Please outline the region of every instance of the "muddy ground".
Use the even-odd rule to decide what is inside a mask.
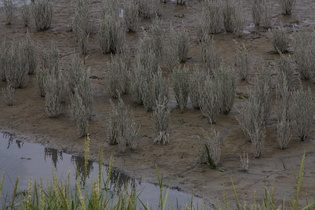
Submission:
[[[151,113],[146,112],[143,107],[133,105],[131,95],[123,96],[124,101],[132,108],[137,123],[141,126],[138,139],[139,145],[137,151],[128,151],[124,154],[119,153],[118,146],[108,145],[106,141],[106,121],[110,108],[110,99],[107,87],[107,76],[106,63],[109,59],[110,55],[103,55],[99,46],[96,32],[98,21],[100,1],[92,0],[91,5],[95,22],[95,29],[89,38],[88,55],[85,66],[90,69],[92,78],[94,103],[93,114],[89,130],[91,141],[91,158],[96,160],[99,147],[104,147],[104,158],[107,163],[111,154],[115,158],[114,166],[133,177],[152,183],[157,183],[156,165],[164,176],[165,183],[189,193],[193,193],[205,199],[207,203],[217,204],[217,200],[223,203],[223,192],[227,191],[227,199],[233,202],[234,198],[231,183],[232,178],[240,200],[253,204],[255,193],[258,200],[263,198],[265,188],[270,189],[274,187],[276,201],[280,202],[285,197],[287,201],[294,195],[301,158],[304,152],[307,154],[302,188],[303,198],[314,199],[315,185],[314,177],[315,173],[315,131],[313,127],[310,138],[304,142],[300,142],[294,133],[287,150],[280,150],[276,138],[276,123],[275,110],[273,109],[267,123],[267,133],[265,149],[261,158],[257,159],[253,157],[249,140],[243,133],[236,118],[238,114],[237,109],[246,99],[241,99],[236,95],[235,106],[229,115],[220,115],[216,125],[209,125],[199,110],[193,110],[190,103],[182,114],[175,105],[175,97],[171,96],[169,105],[172,109],[170,124],[170,142],[165,146],[153,144],[153,139],[157,136]],[[84,139],[78,137],[75,125],[70,116],[68,100],[64,105],[63,114],[57,119],[48,118],[45,112],[44,105],[45,101],[39,95],[34,84],[34,76],[31,76],[27,88],[16,90],[15,104],[10,108],[5,103],[1,93],[0,98],[0,132],[8,132],[32,142],[36,142],[63,150],[69,153],[83,153]],[[28,29],[24,27],[21,18],[17,15],[11,26],[6,26],[2,9],[0,17],[0,37],[10,41],[17,41],[24,37],[27,30],[31,33],[31,37],[41,43],[43,47],[48,49],[51,41],[55,42],[61,53],[62,68],[65,72],[71,61],[71,57],[74,50],[78,51],[74,36],[69,27],[70,19],[73,9],[73,4],[66,0],[57,0],[53,2],[54,10],[51,30],[37,33],[33,22]],[[217,34],[214,38],[225,62],[229,65],[233,66],[235,51],[235,40],[240,43],[244,43],[251,54],[251,71],[247,82],[237,81],[237,92],[243,94],[253,85],[256,69],[261,63],[261,59],[271,63],[280,56],[272,52],[273,48],[264,28],[252,27],[250,12],[250,4],[245,0],[244,5],[244,14],[246,18],[243,36],[239,37],[232,34]],[[171,21],[175,27],[185,24],[191,36],[191,42],[187,66],[193,66],[201,62],[201,45],[197,42],[196,31],[196,22],[200,16],[201,6],[199,1],[192,0],[185,6],[179,6],[172,2],[168,2],[162,6],[161,22],[165,28]],[[312,31],[315,23],[315,2],[311,0],[298,0],[291,16],[282,17],[279,5],[272,2],[273,26],[277,26],[282,21],[288,33],[293,35],[295,31]],[[224,132],[220,170],[211,169],[198,163],[199,143],[198,137],[203,137],[202,128],[208,130],[213,127]],[[143,34],[141,27],[135,33],[126,35],[134,57],[139,39]],[[250,154],[249,172],[240,171],[239,156],[243,150]],[[309,86],[314,91],[315,85],[311,82],[303,82],[303,86]],[[150,24],[151,20],[142,20],[140,25],[146,27]],[[6,83],[0,81],[0,88],[6,87]],[[163,71],[167,76],[170,71],[163,67]],[[178,18],[181,14],[185,14],[185,18]]]

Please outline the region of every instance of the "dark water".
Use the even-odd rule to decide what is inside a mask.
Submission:
[[[20,176],[18,191],[22,192],[26,190],[28,186],[28,181],[31,178],[39,183],[42,178],[44,187],[51,182],[53,172],[58,179],[62,179],[66,183],[69,169],[71,174],[70,181],[70,185],[74,188],[77,178],[83,186],[85,182],[88,187],[92,181],[96,181],[98,177],[98,163],[90,161],[88,162],[87,173],[84,172],[84,158],[80,156],[67,154],[62,151],[51,148],[46,148],[40,144],[28,143],[12,138],[12,136],[0,133],[0,174],[4,173],[5,176],[1,201],[0,204],[6,197],[8,201],[13,192],[15,180]],[[144,204],[148,204],[153,209],[157,209],[159,202],[159,187],[155,185],[141,182],[128,176],[127,175],[114,170],[111,175],[110,182],[111,192],[117,192],[125,187],[129,188],[134,187],[138,192],[142,191],[139,197]],[[184,193],[170,188],[168,191],[168,201],[167,206],[178,206],[182,208],[186,202],[188,205],[193,197],[193,204],[196,209],[200,209],[202,205],[202,200],[189,194]],[[107,178],[107,167],[103,166],[103,175],[105,181]]]

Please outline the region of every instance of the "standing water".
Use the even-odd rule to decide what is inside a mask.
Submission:
[[[92,181],[97,181],[99,164],[92,161],[88,161],[87,173],[84,172],[84,158],[81,156],[68,154],[56,149],[50,148],[46,148],[40,144],[28,143],[12,138],[12,135],[0,134],[0,173],[5,175],[2,192],[0,199],[0,206],[3,206],[4,200],[9,201],[14,189],[15,180],[20,177],[18,188],[18,194],[23,194],[27,189],[29,180],[32,179],[38,183],[42,180],[44,186],[52,182],[52,175],[55,174],[57,178],[65,183],[68,176],[68,172],[70,169],[70,185],[74,190],[76,181],[79,180],[82,186],[86,183],[86,187],[90,185]],[[158,209],[160,188],[155,185],[141,182],[124,174],[117,171],[113,170],[110,179],[110,188],[114,193],[118,193],[119,189],[126,188],[135,190],[140,193],[139,199],[145,204],[150,206],[150,209]],[[177,208],[183,209],[184,204],[190,204],[192,198],[194,209],[199,209],[202,205],[201,199],[174,189],[170,189],[167,196],[168,200],[166,206],[172,206]],[[107,167],[103,167],[103,174],[104,180],[107,180]],[[140,203],[136,206],[141,206]]]

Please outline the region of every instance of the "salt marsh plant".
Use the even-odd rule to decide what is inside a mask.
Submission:
[[[6,67],[5,74],[6,80],[11,87],[16,88],[22,88],[26,87],[29,78],[28,75],[29,70],[27,54],[24,53],[23,48],[23,44],[24,43],[20,42],[16,45],[12,44],[8,52],[6,59]]]
[[[294,56],[296,61],[297,67],[297,71],[299,72],[301,80],[308,80],[312,79],[314,73],[315,65],[315,43],[314,38],[315,34],[314,33],[300,32],[295,34],[294,43],[294,52],[295,50]]]
[[[126,146],[129,146],[131,150],[132,149],[136,149],[137,145],[136,137],[138,132],[138,129],[135,122],[133,118],[133,115],[127,106],[126,106],[121,98],[119,98],[119,100],[116,105],[111,101],[112,108],[107,121],[107,128],[108,134],[107,138],[110,144],[118,144],[120,152],[125,152],[126,148]]]
[[[75,91],[73,95],[71,95],[71,104],[70,109],[72,117],[74,120],[77,127],[77,130],[78,134],[80,137],[87,136],[88,134],[89,120],[91,116],[90,117],[90,112],[89,107],[86,107],[82,98],[76,88]]]
[[[192,105],[194,109],[200,109],[201,103],[201,99],[202,97],[200,89],[201,90],[202,90],[206,75],[205,72],[198,68],[195,68],[191,75],[190,74],[189,89],[189,97]]]
[[[25,39],[21,41],[22,47],[22,52],[20,53],[25,53],[26,55],[26,64],[28,68],[28,74],[30,75],[34,74],[35,70],[37,66],[37,48],[36,44],[31,38],[29,33],[27,32]]]
[[[6,68],[7,63],[7,59],[9,54],[9,50],[10,48],[7,43],[5,39],[4,41],[0,42],[0,81],[6,81],[5,73],[7,66]]]
[[[165,54],[168,63],[172,62],[175,63],[184,63],[186,62],[188,57],[189,43],[189,36],[188,31],[184,28],[178,29],[174,29],[171,25],[170,30],[170,34],[166,41],[165,46],[167,48],[171,48],[165,51],[169,53]]]
[[[278,0],[281,7],[282,13],[284,15],[290,15],[292,14],[292,10],[296,2],[296,0]]]
[[[169,100],[161,95],[160,95],[156,103],[156,107],[153,112],[153,117],[155,124],[156,129],[158,133],[158,136],[154,139],[154,143],[160,144],[164,145],[169,142],[169,132],[168,134],[170,115],[170,111],[167,105],[168,101]]]
[[[216,70],[214,74],[214,78],[218,84],[217,91],[221,92],[219,93],[221,100],[221,110],[224,114],[228,114],[232,108],[234,103],[236,88],[235,83],[235,76],[234,69],[224,66],[222,66]]]
[[[247,49],[244,44],[238,44],[238,42],[236,48],[235,63],[235,67],[241,80],[245,81],[248,75],[250,67],[250,63],[249,54]]]
[[[204,129],[204,136],[201,141],[200,150],[200,162],[208,164],[210,168],[214,169],[218,167],[220,162],[221,156],[221,145],[222,137],[221,133],[217,131],[213,128],[211,128],[210,132],[206,132]]]
[[[75,10],[72,19],[72,29],[74,33],[76,40],[78,43],[80,51],[82,55],[86,55],[87,53],[88,38],[91,31],[90,11],[89,4],[86,0],[76,0],[75,5]]]
[[[112,98],[118,98],[120,95],[129,93],[130,89],[131,81],[131,71],[129,66],[123,58],[117,57],[112,57],[111,61],[107,64],[107,68],[109,72],[109,93]]]
[[[123,13],[124,22],[129,32],[135,32],[138,26],[140,20],[139,17],[139,5],[137,4],[137,0],[131,0],[124,3],[124,15]]]
[[[310,89],[306,90],[299,90],[293,93],[292,98],[292,119],[294,119],[294,126],[297,130],[297,134],[300,140],[303,141],[305,140],[309,137],[311,128],[313,123],[314,106],[313,102],[312,93]]]
[[[58,75],[60,72],[60,52],[58,48],[55,43],[52,42],[49,50],[42,49],[44,50],[39,51],[41,68],[43,68],[47,69],[49,74],[51,74]]]
[[[189,90],[189,69],[185,67],[183,68],[177,68],[173,70],[172,74],[173,90],[174,88],[175,98],[177,103],[182,113],[188,102]]]
[[[244,150],[240,156],[240,166],[243,171],[248,171],[249,165],[249,161],[248,152],[247,154]]]
[[[220,67],[222,60],[219,53],[219,49],[215,46],[215,42],[212,36],[210,36],[206,34],[204,34],[204,37],[202,43],[202,59],[205,65],[207,71],[209,75],[212,75],[214,70]]]
[[[138,54],[140,54],[140,52],[144,54],[148,53],[149,51],[153,51],[157,57],[158,58],[160,58],[162,54],[163,44],[163,30],[161,26],[161,22],[159,20],[155,20],[150,26],[147,31],[144,32],[144,35],[142,39],[140,39],[139,46]]]
[[[252,3],[252,17],[253,21],[256,26],[262,26],[266,28],[270,28],[271,26],[271,18],[272,20],[271,13],[271,9],[272,8],[268,7],[267,2],[266,0],[253,0]]]
[[[186,4],[186,0],[176,0],[176,4],[179,5],[185,5]]]
[[[46,80],[45,87],[45,109],[46,113],[50,118],[54,118],[59,117],[62,111],[62,100],[64,96],[64,79],[62,74],[57,75],[59,76],[53,75],[48,75]]]
[[[46,80],[48,75],[48,69],[44,68],[40,68],[40,69],[36,71],[35,75],[35,79],[36,85],[38,92],[41,97],[45,97],[46,92],[45,89]]]
[[[139,5],[139,12],[140,16],[144,17],[145,18],[154,18],[159,16],[160,14],[161,6],[159,1],[155,0],[136,0],[138,5]]]
[[[145,84],[147,79],[145,75],[145,70],[142,65],[137,65],[134,71],[134,74],[132,78],[131,89],[131,93],[133,98],[133,102],[136,104],[141,105],[143,104],[143,91],[145,87]]]
[[[53,11],[51,2],[48,0],[39,0],[32,3],[32,12],[34,19],[35,24],[37,31],[44,31],[49,29],[51,25],[52,19],[52,15]]]
[[[199,39],[201,40],[205,33],[206,34],[216,34],[222,32],[223,27],[224,27],[223,23],[223,19],[221,3],[218,1],[205,1],[204,5],[202,9],[200,20],[199,22],[197,31]]]
[[[292,61],[292,57],[290,55],[286,55],[280,54],[280,58],[276,60],[275,65],[278,76],[277,78],[278,82],[278,83],[282,83],[282,78],[285,78],[287,82],[287,85],[289,90],[292,89],[293,86],[296,79],[294,74],[295,74],[291,61]]]
[[[292,119],[290,107],[291,101],[291,95],[289,91],[288,82],[286,76],[284,72],[279,72],[278,78],[277,89],[277,114],[276,112],[277,118],[277,140],[281,149],[286,149],[291,139],[291,121]]]
[[[277,28],[275,28],[268,31],[268,36],[271,41],[275,51],[279,52],[284,53],[288,52],[289,42],[289,38],[282,24]]]
[[[5,21],[6,25],[11,25],[14,17],[14,12],[15,8],[13,2],[13,0],[3,0],[4,9],[5,17]]]
[[[219,115],[221,107],[222,107],[222,97],[221,93],[219,89],[219,85],[217,81],[209,77],[208,77],[205,82],[202,90],[200,90],[201,92],[201,101],[200,108],[202,113],[207,119],[210,124],[216,124],[217,116]]]
[[[221,4],[223,19],[223,24],[226,32],[235,33],[239,35],[241,35],[243,30],[243,20],[241,8],[240,1],[237,3],[230,0],[223,0]]]
[[[104,54],[109,53],[114,53],[112,54],[121,53],[123,50],[124,42],[125,40],[124,27],[122,27],[121,21],[116,16],[110,15],[104,15],[104,16],[101,20],[100,26],[98,34],[100,46],[102,51]]]
[[[24,26],[27,27],[29,25],[31,16],[31,9],[30,5],[29,5],[24,2],[24,3],[20,9],[21,16],[23,20]]]
[[[4,96],[5,101],[8,106],[12,106],[14,101],[15,90],[16,89],[8,85],[6,88],[2,88],[3,98]]]

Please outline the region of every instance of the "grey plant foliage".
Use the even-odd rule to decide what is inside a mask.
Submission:
[[[16,46],[12,44],[8,52],[6,60],[6,67],[5,74],[6,80],[8,83],[8,85],[14,88],[25,88],[27,85],[29,79],[28,74],[29,70],[27,54],[24,53],[23,48],[23,42],[19,42]]]
[[[46,92],[45,90],[45,86],[48,74],[48,69],[44,68],[40,68],[40,69],[36,71],[35,76],[35,81],[38,92],[41,97],[45,97]]]
[[[236,89],[235,80],[235,76],[234,69],[232,69],[226,66],[222,66],[216,70],[214,74],[214,79],[217,81],[218,85],[218,91],[220,91],[221,105],[221,110],[224,114],[228,114],[232,108],[234,103]]]
[[[76,88],[75,91],[73,95],[71,97],[71,104],[70,109],[72,117],[74,120],[77,127],[77,131],[79,136],[81,137],[89,135],[88,134],[89,123],[90,115],[90,110],[88,110],[89,108],[85,106],[84,102]]]
[[[169,142],[169,133],[168,128],[169,130],[170,111],[167,105],[168,101],[169,100],[161,95],[160,95],[156,103],[156,107],[153,112],[153,117],[155,124],[156,129],[158,133],[158,136],[154,139],[154,143],[160,144],[164,145]]]
[[[205,82],[203,88],[201,91],[201,100],[200,109],[202,113],[207,119],[210,124],[216,124],[217,118],[220,112],[220,110],[222,106],[222,97],[220,89],[219,90],[220,87],[217,81],[209,77],[205,80]]]
[[[287,86],[288,90],[291,90],[294,85],[295,80],[296,82],[295,72],[292,65],[291,60],[292,62],[292,58],[290,55],[286,55],[280,54],[280,58],[276,60],[275,65],[277,73],[277,80],[279,84],[281,84],[285,82],[287,83]],[[287,81],[282,81],[285,79]]]
[[[85,0],[76,0],[75,5],[75,10],[72,19],[72,29],[79,46],[80,51],[82,55],[87,55],[88,38],[92,28],[92,23],[90,19],[90,8],[89,3]]]
[[[294,57],[296,61],[297,66],[297,70],[299,73],[301,79],[304,80],[309,80],[313,78],[315,67],[315,40],[314,42],[315,33],[299,32],[295,34],[294,43]]]
[[[247,49],[244,44],[239,44],[237,43],[235,59],[235,66],[239,76],[241,80],[245,81],[248,75],[250,67],[250,63],[249,54]]]
[[[267,5],[267,1],[265,0],[253,0],[252,3],[252,17],[254,24],[258,26],[262,26],[266,28],[270,28],[271,26],[271,19],[272,21],[271,12],[271,8]]]
[[[168,64],[168,66],[172,66],[172,63],[181,63],[185,63],[186,62],[188,58],[189,44],[189,35],[187,30],[183,27],[180,29],[174,29],[171,25],[170,30],[170,34],[167,39],[165,45],[166,48],[168,48],[165,53],[166,61]]]
[[[134,119],[133,120],[133,115],[127,106],[126,106],[121,98],[119,98],[118,104],[114,104],[111,100],[112,108],[112,109],[109,115],[107,123],[108,125],[107,129],[108,133],[108,134],[107,138],[110,144],[117,144],[119,145],[119,149],[121,152],[125,152],[126,148],[126,146],[129,146],[132,150],[136,149],[137,145],[137,141],[136,137],[138,132],[137,126]]]
[[[9,50],[10,48],[7,42],[5,41],[7,40],[2,40],[4,41],[0,42],[0,80],[2,81],[6,81],[5,70],[6,72],[7,61],[9,60],[7,60],[9,56]]]
[[[292,119],[290,108],[291,100],[291,95],[289,91],[288,82],[285,72],[279,72],[278,78],[277,89],[277,114],[276,112],[277,118],[277,140],[281,149],[286,149],[290,141],[292,136],[291,133],[292,127],[291,123]]]
[[[185,67],[183,68],[178,68],[173,70],[172,75],[173,87],[177,104],[182,112],[183,112],[188,102],[189,92],[189,69]]]
[[[205,34],[214,34],[221,33],[223,29],[224,26],[223,23],[222,6],[220,2],[221,1],[205,1],[204,5],[202,8],[201,16],[199,21],[197,34],[201,40],[204,35]]]
[[[289,42],[289,38],[282,24],[277,28],[275,28],[268,31],[268,36],[271,41],[275,51],[279,52],[284,53],[288,52]]]
[[[138,64],[134,70],[134,73],[132,79],[131,89],[131,93],[133,98],[133,102],[136,104],[141,105],[143,104],[143,91],[145,87],[147,78],[145,75],[145,70],[143,66]]]
[[[30,23],[31,15],[31,6],[28,4],[24,3],[21,7],[20,10],[21,16],[23,20],[24,26],[27,27],[28,27],[29,23]]]
[[[176,4],[179,5],[185,5],[186,4],[186,0],[176,0]]]
[[[134,32],[136,31],[139,24],[140,19],[139,16],[139,5],[137,4],[137,0],[129,0],[131,1],[126,1],[124,4],[124,12],[123,14],[124,22],[129,32]]]
[[[139,5],[139,12],[140,16],[144,17],[145,18],[154,18],[159,16],[160,15],[161,7],[160,2],[155,0],[136,0],[138,5]]]
[[[220,132],[218,132],[213,128],[211,128],[210,132],[208,132],[204,130],[204,136],[201,141],[199,154],[200,162],[208,164],[210,168],[214,169],[218,167],[220,163],[221,157],[221,148],[222,136]]]
[[[296,0],[278,0],[279,3],[281,7],[282,13],[284,15],[290,15],[292,14],[292,10],[296,2]]]
[[[29,72],[27,73],[30,75],[34,74],[35,70],[37,66],[37,48],[36,44],[31,38],[29,33],[27,32],[25,39],[22,42],[22,48],[23,52],[20,52],[26,54],[27,63],[26,64],[28,67]]]
[[[6,88],[2,88],[2,92],[6,103],[8,106],[12,106],[14,102],[15,88],[12,87],[8,85]]]
[[[4,9],[5,19],[6,25],[11,25],[14,18],[14,13],[15,7],[13,3],[13,0],[3,0]]]
[[[100,26],[98,34],[101,49],[104,54],[109,53],[118,54],[116,53],[121,53],[123,50],[125,40],[125,36],[124,27],[122,27],[121,21],[116,16],[110,15],[104,15],[104,16],[101,20]]]
[[[44,50],[46,49],[41,50],[39,54],[40,56],[40,60],[41,68],[43,68],[47,69],[49,74],[53,74],[57,76],[60,72],[60,52],[58,48],[54,42],[52,42],[49,50]]]
[[[64,93],[65,84],[64,79],[62,73],[57,76],[52,74],[53,75],[48,75],[46,80],[45,87],[45,110],[47,115],[51,118],[55,118],[59,117],[62,111],[62,100],[64,96],[65,92]]]
[[[300,140],[303,141],[307,139],[309,137],[312,125],[313,125],[314,105],[314,103],[311,91],[309,87],[308,90],[298,90],[292,94],[292,119],[294,119],[294,124],[297,131],[297,134]]]
[[[243,171],[248,171],[249,165],[249,161],[248,152],[247,154],[244,150],[240,156],[240,166]]]
[[[215,42],[212,36],[205,34],[202,43],[202,59],[205,65],[205,67],[209,75],[212,75],[214,70],[220,67],[222,63],[222,58],[221,60],[219,49],[215,46]]]
[[[51,2],[48,0],[37,0],[39,1],[35,1],[32,5],[32,12],[34,19],[35,24],[37,31],[44,31],[49,29],[51,25],[52,19],[52,15],[53,11]]]
[[[162,56],[163,44],[163,34],[164,32],[161,26],[161,22],[159,20],[155,20],[149,27],[145,32],[144,30],[144,35],[142,39],[140,39],[139,48],[139,50],[138,51],[143,53],[145,54],[151,51],[159,58]]]
[[[123,58],[117,57],[112,57],[111,61],[109,62],[107,66],[109,73],[109,94],[110,94],[112,98],[119,98],[120,95],[129,93],[131,84],[131,70],[129,65]]]
[[[195,68],[190,76],[189,91],[189,97],[192,105],[194,109],[200,109],[201,104],[201,100],[202,96],[201,91],[203,89],[203,85],[205,81],[206,75],[206,73],[200,69],[199,68]]]
[[[226,32],[235,33],[239,35],[241,35],[243,30],[243,19],[242,15],[243,13],[241,9],[242,6],[240,0],[239,2],[235,2],[230,0],[225,0],[220,4],[222,4],[223,24]]]

